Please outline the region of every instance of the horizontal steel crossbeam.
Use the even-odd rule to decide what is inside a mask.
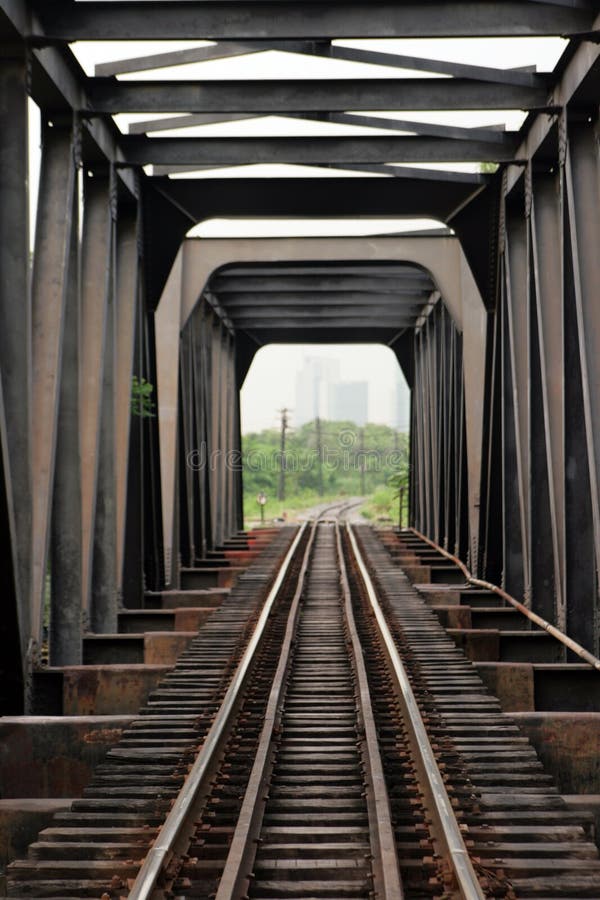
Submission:
[[[514,159],[516,146],[515,141],[507,139],[504,144],[436,138],[376,136],[372,137],[274,138],[157,138],[151,139],[135,136],[122,139],[122,148],[128,162],[140,165],[153,163],[165,165],[211,164],[218,166],[232,166],[257,163],[298,164],[414,162],[445,162],[510,161]]]
[[[364,299],[364,295],[380,297],[409,295],[413,296],[431,291],[431,281],[426,275],[421,279],[411,273],[407,277],[400,273],[390,278],[379,278],[354,276],[348,277],[341,275],[336,277],[299,275],[291,277],[274,273],[269,276],[254,276],[238,277],[225,275],[211,279],[210,290],[217,294],[225,294],[223,301],[229,304],[248,297],[253,302],[265,299],[263,294],[274,294],[278,297],[302,297],[303,301],[307,299],[321,299],[324,294],[328,302],[336,298],[347,300],[353,293]],[[267,297],[265,302],[271,302],[271,298]]]
[[[78,3],[73,0],[37,0],[37,9],[47,36],[65,41],[88,40],[113,40],[208,39],[212,40],[362,38],[516,36],[557,35],[578,31],[587,31],[593,26],[593,9],[558,5],[552,2],[452,2],[381,2],[374,0],[368,4],[355,2],[301,3],[290,0],[255,1],[233,0],[194,3],[171,0],[160,2],[136,2],[119,0]]]
[[[548,104],[548,90],[545,78],[537,76],[532,86],[502,84],[458,78],[412,78],[303,80],[293,79],[272,81],[260,79],[199,81],[190,80],[156,81],[117,81],[113,79],[89,79],[88,93],[91,111],[105,113],[241,113],[344,112],[352,110],[417,110],[542,109]]]

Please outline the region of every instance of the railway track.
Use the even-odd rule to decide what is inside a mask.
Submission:
[[[585,819],[566,810],[530,745],[484,687],[472,665],[454,645],[370,527],[339,526],[349,504],[334,504],[293,534],[288,528],[273,542],[266,557],[247,571],[223,608],[201,632],[98,771],[84,796],[31,846],[29,858],[10,865],[8,896],[132,898],[176,897],[261,900],[293,898],[485,898],[600,898],[600,862]]]

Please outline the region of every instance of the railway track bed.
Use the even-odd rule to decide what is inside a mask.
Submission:
[[[366,526],[339,527],[340,508],[295,532],[285,531],[233,591],[230,600],[201,632],[109,755],[83,796],[31,845],[28,858],[10,865],[8,894],[12,897],[185,898],[271,900],[358,898],[538,898],[600,898],[600,859],[591,835],[591,818],[568,810],[527,739],[484,686],[475,669],[449,637],[374,532]],[[285,552],[285,559],[273,582],[274,568]]]

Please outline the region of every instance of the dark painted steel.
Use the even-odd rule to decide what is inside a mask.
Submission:
[[[4,49],[0,66],[0,89],[3,99],[0,109],[0,244],[0,368],[4,411],[2,432],[3,478],[2,494],[5,506],[4,532],[10,538],[8,555],[15,567],[11,589],[9,572],[7,606],[13,610],[9,614],[14,630],[7,626],[6,651],[16,662],[17,671],[10,678],[20,694],[20,702],[11,697],[9,705],[15,710],[22,701],[22,686],[20,682],[24,670],[30,631],[30,610],[28,601],[31,581],[30,541],[32,520],[31,497],[31,439],[29,419],[31,412],[31,305],[28,283],[29,216],[27,182],[28,135],[27,88],[27,63],[24,46],[17,43]]]
[[[330,163],[435,162],[512,161],[515,157],[516,144],[507,137],[503,144],[452,139],[419,137],[300,137],[266,138],[258,137],[236,138],[205,138],[165,137],[149,139],[144,137],[129,136],[122,139],[122,146],[128,162],[140,165],[152,164],[167,165],[209,164],[227,166],[264,163],[317,164]]]
[[[44,0],[36,5],[46,34],[65,41],[86,40],[122,40],[201,39],[220,40],[367,37],[449,37],[554,35],[589,30],[593,20],[593,11],[588,8],[564,7],[551,2],[457,2],[450,9],[446,3],[409,3],[373,2],[368,9],[360,3],[321,5],[309,3],[308,10],[286,0],[246,2],[209,2],[193,8],[187,2],[90,2],[80,5],[72,0]]]
[[[465,79],[408,78],[332,79],[324,81],[290,80],[267,81],[254,79],[223,81],[120,81],[109,79],[94,79],[89,81],[89,100],[92,110],[97,113],[144,113],[151,112],[214,113],[231,112],[235,113],[344,112],[351,110],[416,110],[544,108],[548,103],[548,89],[544,86],[501,85],[491,82],[478,82]]]

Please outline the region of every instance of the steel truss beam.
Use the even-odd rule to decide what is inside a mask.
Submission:
[[[372,314],[354,318],[336,315],[325,318],[312,318],[308,316],[301,320],[297,320],[292,317],[283,321],[279,315],[269,319],[251,315],[236,320],[236,327],[258,333],[270,331],[290,331],[303,330],[309,334],[314,330],[318,331],[325,329],[331,330],[335,334],[336,330],[363,328],[368,328],[374,331],[381,330],[392,332],[396,329],[414,326],[417,316],[409,317],[396,316],[382,319],[379,315],[375,322]]]
[[[297,309],[306,310],[308,314],[316,314],[323,308],[342,308],[369,310],[389,310],[394,311],[418,308],[427,300],[429,292],[423,292],[419,295],[411,294],[401,298],[395,298],[391,295],[385,295],[385,299],[364,294],[360,295],[353,295],[349,291],[348,295],[341,294],[338,298],[325,294],[314,296],[301,293],[295,299],[291,297],[283,299],[277,295],[273,295],[265,297],[253,295],[238,295],[236,299],[222,299],[221,303],[229,316],[233,318],[241,310],[256,309],[258,316],[262,308],[281,310],[283,315],[287,311],[292,312]]]
[[[268,276],[235,276],[221,275],[211,280],[210,290],[219,295],[227,295],[222,299],[228,304],[236,302],[235,294],[242,294],[241,302],[246,301],[246,294],[252,303],[263,301],[271,303],[270,293],[291,292],[302,297],[303,302],[307,299],[318,301],[325,299],[329,302],[346,302],[349,298],[349,292],[362,292],[379,298],[389,294],[397,298],[431,293],[431,281],[425,276],[420,279],[414,274],[405,275],[400,271],[392,277],[379,276],[374,284],[372,277],[350,276],[303,275],[287,276],[274,272]],[[310,297],[316,293],[320,296]]]
[[[403,305],[399,307],[383,307],[378,304],[366,304],[361,306],[351,307],[344,307],[324,305],[309,308],[299,305],[294,306],[286,305],[279,307],[275,304],[268,308],[257,308],[249,307],[226,310],[234,325],[238,325],[241,321],[254,317],[257,325],[267,320],[274,320],[281,323],[283,316],[286,322],[306,320],[317,323],[322,319],[337,318],[341,325],[345,321],[349,322],[354,319],[369,316],[376,316],[378,320],[384,320],[395,321],[401,319],[411,321],[418,316],[424,304]]]
[[[332,162],[354,164],[358,163],[413,162],[512,161],[515,157],[516,142],[508,138],[501,144],[491,144],[487,142],[450,140],[442,138],[396,137],[379,136],[373,137],[331,137],[307,138],[301,137],[265,138],[259,137],[237,138],[149,138],[131,136],[122,139],[122,146],[127,160],[130,164],[187,165],[191,164],[229,166],[260,163],[325,164]]]
[[[275,2],[240,2],[236,0],[205,2],[198,4],[183,2],[98,2],[77,3],[72,0],[40,0],[36,5],[46,36],[69,42],[80,40],[123,40],[208,39],[212,40],[360,38],[517,36],[554,35],[589,30],[593,22],[593,9],[558,5],[552,2],[463,2],[398,3],[375,0],[367,5],[355,2],[302,5],[286,0]]]
[[[434,137],[453,138],[501,143],[507,140],[503,125],[496,128],[467,128],[442,124],[402,120],[371,116],[332,112],[316,114],[305,113],[285,114],[284,118],[313,122],[322,122],[398,132],[407,132]],[[179,130],[197,126],[234,121],[243,121],[260,118],[257,114],[228,113],[218,114],[206,114],[185,115],[130,123],[128,127],[128,134],[141,134],[173,130]]]
[[[232,58],[251,55],[269,50],[281,50],[286,52],[314,54],[318,53],[320,45],[328,45],[327,41],[322,42],[312,41],[255,41],[247,43],[231,42],[220,42],[212,45],[130,58],[97,64],[94,69],[94,74],[99,77],[104,77],[150,70],[220,59]]]
[[[533,86],[509,85],[458,78],[425,79],[415,78],[328,79],[324,81],[291,79],[274,81],[256,79],[221,81],[117,81],[113,79],[90,79],[88,86],[90,110],[96,113],[257,113],[324,112],[412,110],[542,109],[548,105],[547,81],[538,75]]]
[[[208,178],[196,180],[156,180],[161,193],[188,214],[190,222],[196,222],[216,216],[254,216],[258,208],[262,216],[318,217],[323,215],[323,190],[327,186],[327,215],[331,217],[382,216],[424,216],[446,221],[455,209],[467,203],[474,194],[482,189],[482,181],[486,176],[456,173],[456,177],[445,178],[446,173],[428,172],[427,186],[436,185],[434,190],[425,189],[422,178],[411,176],[414,170],[407,168],[402,172],[407,176],[395,179],[381,178],[340,177],[322,178],[283,178],[277,181],[277,190],[273,189],[273,179],[263,178],[231,179],[221,178]]]
[[[333,45],[328,41],[255,41],[240,43],[223,41],[211,46],[195,48],[132,58],[100,64],[95,67],[95,75],[102,77],[131,73],[206,61],[214,59],[230,58],[242,55],[250,55],[270,50],[277,50],[290,53],[310,55],[328,59],[341,60],[416,71],[422,71],[465,78],[509,84],[533,85],[538,80],[534,74],[535,67],[531,70],[500,69],[391,53],[386,53],[358,48]]]

